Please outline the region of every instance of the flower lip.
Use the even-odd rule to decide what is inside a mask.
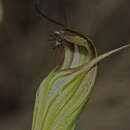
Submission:
[[[56,41],[56,46],[62,45],[64,40],[63,35],[64,37],[64,35],[63,31],[55,31],[54,34],[54,38]]]

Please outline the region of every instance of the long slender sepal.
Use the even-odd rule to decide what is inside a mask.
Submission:
[[[83,72],[88,71],[94,66],[107,57],[108,57],[113,54],[129,47],[130,47],[130,44],[126,44],[128,45],[125,45],[121,47],[107,52],[95,58],[90,62],[86,64],[79,67],[73,69],[73,72],[77,72],[77,70],[81,70],[79,71],[78,72],[78,73],[82,73]]]

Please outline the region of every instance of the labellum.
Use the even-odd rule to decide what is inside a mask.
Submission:
[[[83,108],[87,102],[92,91],[96,79],[98,66],[97,65],[100,61],[114,53],[128,47],[130,47],[130,43],[117,49],[108,52],[99,56],[97,56],[96,48],[95,47],[93,43],[89,38],[69,29],[65,29],[62,31],[53,33],[56,40],[56,45],[59,46],[63,46],[64,50],[62,56],[65,56],[64,57],[61,63],[55,67],[43,81],[37,91],[34,112],[32,130],[74,130],[75,128],[76,122]]]

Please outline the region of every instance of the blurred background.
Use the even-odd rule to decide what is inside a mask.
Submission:
[[[50,36],[54,31],[63,29],[56,25],[55,25],[40,17],[35,10],[34,5],[34,0],[0,0],[0,130],[31,130],[32,116],[36,90],[42,80],[58,62],[58,52],[52,49],[55,43],[49,40]],[[72,28],[82,33],[91,37],[95,43],[99,54],[101,54],[107,51],[121,46],[129,42],[130,42],[130,7],[129,9],[130,1],[128,0],[52,0],[39,0],[39,6],[44,13],[45,11],[47,15],[69,25]],[[83,111],[77,124],[76,130],[130,130],[130,64],[130,48],[117,53],[106,59],[99,64],[99,72],[97,81],[95,87],[88,104]]]

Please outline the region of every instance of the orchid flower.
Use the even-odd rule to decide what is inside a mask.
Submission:
[[[130,47],[130,44],[125,45],[119,48],[105,53],[99,56],[97,56],[96,48],[95,47],[92,41],[87,37],[83,35],[69,29],[65,29],[65,30],[53,33],[56,40],[56,45],[61,47],[62,45],[63,49],[61,54],[62,60],[48,75],[42,82],[36,93],[36,98],[34,111],[33,120],[32,130],[74,130],[75,128],[76,122],[80,114],[88,100],[90,95],[92,91],[96,80],[98,65],[97,65],[100,61],[114,53],[119,51],[125,48]]]

